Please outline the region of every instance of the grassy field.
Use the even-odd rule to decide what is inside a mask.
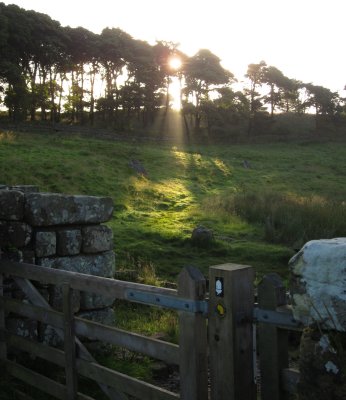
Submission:
[[[228,262],[254,265],[259,276],[269,271],[278,271],[282,276],[287,276],[287,261],[310,235],[292,231],[290,241],[285,240],[283,232],[276,234],[274,221],[272,237],[268,237],[268,220],[273,217],[264,215],[262,220],[247,215],[256,212],[258,204],[266,195],[272,203],[278,202],[278,195],[290,198],[292,203],[300,207],[302,203],[324,203],[327,210],[335,206],[345,208],[342,202],[346,197],[345,172],[346,146],[342,143],[318,143],[205,146],[175,146],[171,144],[145,144],[134,141],[130,143],[83,138],[75,135],[12,133],[2,132],[0,136],[0,183],[11,185],[20,184],[37,184],[41,191],[107,196],[112,196],[115,206],[114,217],[109,223],[113,230],[118,269],[129,269],[154,268],[161,279],[174,281],[183,266],[192,265],[199,267],[207,275],[208,266]],[[193,246],[190,239],[192,230],[201,224],[213,231],[215,239],[212,244],[206,247]],[[345,224],[337,229],[327,231],[325,236],[342,235]],[[145,174],[140,174],[133,168],[133,164],[143,166]],[[314,219],[314,211],[310,211],[309,218]],[[246,202],[248,209],[246,213],[242,208]],[[280,233],[283,240],[274,240]]]
[[[345,173],[346,147],[344,143],[312,143],[210,146],[192,146],[99,140],[65,135],[0,132],[0,183],[9,185],[26,184],[38,185],[41,191],[102,196],[112,196],[115,206],[114,216],[109,223],[113,230],[118,270],[136,270],[140,281],[151,284],[162,284],[164,280],[175,281],[181,268],[187,265],[197,266],[207,275],[209,265],[231,262],[254,265],[258,280],[264,273],[276,271],[286,279],[288,275],[287,261],[305,241],[314,238],[346,236]],[[121,302],[116,305],[117,327],[149,335],[160,335],[170,341],[177,342],[179,333],[175,313],[133,304],[129,306]],[[152,361],[121,349],[114,348],[100,360],[105,365],[144,380],[152,381]],[[192,229],[200,225],[212,230],[215,238],[208,246],[195,246],[191,240]],[[0,373],[0,399],[7,400],[13,398],[8,389],[12,378]],[[83,381],[82,385],[89,388],[89,393],[100,400],[104,398],[96,387]],[[32,391],[31,395],[38,399],[49,398]],[[134,165],[142,167],[144,174],[138,173]],[[56,374],[53,367],[50,372]]]

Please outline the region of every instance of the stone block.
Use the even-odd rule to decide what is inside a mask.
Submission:
[[[25,263],[32,264],[36,264],[35,252],[32,250],[24,249],[22,250],[23,258],[23,262]]]
[[[19,248],[23,247],[29,244],[31,240],[32,236],[32,230],[31,226],[23,222],[15,221],[0,221],[0,246],[13,246]]]
[[[95,294],[88,292],[81,292],[80,295],[80,309],[83,310],[92,310],[99,309],[112,306],[116,298],[112,297],[106,297],[101,295]]]
[[[86,274],[99,276],[108,278],[112,278],[114,276],[115,268],[115,257],[114,252],[110,251],[104,253],[95,255],[79,255],[71,257],[42,258],[38,260],[38,264],[49,268],[53,268],[81,273]]]
[[[4,252],[1,253],[1,258],[2,260],[6,260],[14,262],[23,262],[23,251],[19,250],[12,250],[11,248],[11,250]]]
[[[44,324],[42,324],[39,330],[39,335],[41,340],[43,344],[53,347],[59,348],[63,348],[64,342],[61,336],[57,334],[57,333],[53,326]]]
[[[37,257],[46,257],[51,256],[56,254],[56,233],[51,231],[37,231],[35,237],[35,252]]]
[[[100,310],[86,311],[78,313],[78,317],[90,320],[94,322],[100,323],[105,325],[114,326],[115,318],[115,314],[113,309],[111,308],[105,308]]]
[[[8,331],[22,337],[33,339],[37,338],[37,321],[35,321],[23,318],[15,317],[8,317],[6,323],[6,327]]]
[[[306,243],[300,251],[290,260],[289,265],[291,273],[291,290],[293,305],[293,313],[295,318],[301,321],[306,325],[317,323],[323,328],[345,331],[346,327],[346,238],[334,238],[336,239],[314,240]]]
[[[52,307],[56,310],[58,311],[62,311],[63,309],[63,291],[61,287],[59,286],[52,286],[48,289],[49,293],[49,302]],[[72,293],[71,299],[73,312],[75,313],[79,311],[80,309],[80,298],[81,300],[80,292],[77,290],[73,290]]]
[[[82,235],[80,229],[69,229],[57,231],[57,254],[60,256],[76,255],[80,253],[81,248],[82,244]]]
[[[95,253],[107,251],[112,250],[113,246],[113,234],[112,230],[108,227],[103,225],[99,225],[95,226],[90,226],[82,228],[83,239],[83,243],[82,248],[83,252],[88,253]]]
[[[89,224],[106,222],[111,218],[113,210],[113,202],[111,198],[107,197],[84,196],[80,195],[76,196],[50,193],[30,193],[26,196],[25,209],[25,217],[27,222],[34,226],[70,225],[73,224]]]
[[[24,212],[24,195],[21,191],[7,190],[0,190],[0,219],[10,221],[18,221],[23,220]]]

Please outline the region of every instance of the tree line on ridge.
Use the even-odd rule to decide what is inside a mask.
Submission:
[[[190,57],[179,50],[179,46],[173,42],[157,41],[155,45],[134,38],[119,28],[104,28],[100,35],[81,27],[75,28],[65,27],[45,14],[25,10],[17,6],[0,3],[0,105],[11,121],[36,120],[82,124],[99,124],[125,130],[130,128],[135,120],[145,127],[153,123],[158,112],[168,110],[170,106],[170,86],[173,77],[180,84],[182,112],[184,118],[189,120],[196,131],[204,127],[211,133],[216,126],[230,126],[246,122],[250,134],[260,115],[271,118],[278,113],[293,113],[299,115],[314,112],[316,117],[321,116],[332,120],[343,117],[346,111],[345,100],[327,88],[289,78],[277,68],[262,61],[248,65],[245,84],[242,90],[235,90],[231,87],[237,80],[233,73],[222,67],[220,58],[207,49],[202,49]],[[175,69],[169,61],[174,57],[181,59],[181,68]]]

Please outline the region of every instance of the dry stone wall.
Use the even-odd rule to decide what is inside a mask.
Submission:
[[[103,224],[111,218],[113,211],[113,203],[110,197],[102,197],[48,193],[40,193],[38,187],[29,185],[11,187],[4,185],[0,185],[0,240],[1,258],[53,268],[112,278],[115,272],[115,259],[112,229]],[[75,292],[73,298],[73,307],[76,314],[100,322],[111,323],[113,319],[113,311],[111,307],[114,299],[88,293]],[[62,294],[60,288],[48,286],[39,288],[52,307],[62,309]],[[14,319],[8,323],[17,331],[26,336],[31,336],[37,334],[37,327],[31,322],[26,322],[22,320]],[[44,340],[51,343],[57,339],[50,327],[45,327],[41,334]],[[12,297],[21,296],[13,284],[9,284],[7,294]]]

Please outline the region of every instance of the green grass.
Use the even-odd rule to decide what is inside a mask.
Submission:
[[[206,209],[211,201],[218,206],[218,214],[224,217],[237,215],[251,223],[264,227],[265,240],[272,243],[282,243],[298,249],[309,240],[343,236],[346,231],[346,206],[345,202],[332,199],[327,199],[317,196],[299,197],[295,195],[269,191],[254,192],[225,193],[214,197],[214,199],[209,199],[205,207]]]
[[[346,145],[339,143],[307,143],[212,146],[174,146],[166,144],[142,144],[100,140],[53,134],[0,133],[0,182],[8,185],[29,184],[38,185],[41,191],[106,196],[112,196],[115,206],[114,216],[108,224],[113,229],[118,271],[135,270],[139,281],[150,284],[160,284],[165,280],[175,281],[182,267],[189,265],[197,266],[207,276],[209,266],[229,262],[254,265],[258,278],[266,273],[275,271],[287,279],[287,263],[297,245],[310,236],[301,234],[309,229],[317,236],[345,236],[344,214],[346,193],[345,176]],[[138,305],[129,306],[119,301],[116,305],[116,327],[177,342],[178,334],[176,313]],[[100,358],[102,364],[150,382],[152,360],[112,347],[111,354]],[[193,246],[190,239],[192,230],[199,224],[213,230],[215,240],[206,248]],[[146,177],[138,175],[128,164],[133,159],[139,160],[148,172]],[[1,392],[11,378],[7,376],[0,381],[0,399],[12,399],[13,394]],[[95,398],[103,398],[96,386],[83,381]],[[250,168],[244,168],[244,160],[248,161]],[[321,225],[326,231],[317,230]]]
[[[250,219],[240,213],[225,212],[221,199],[242,194],[249,196],[253,193],[274,192],[294,198],[307,199],[317,196],[324,201],[341,202],[346,198],[345,172],[346,146],[339,143],[319,143],[210,146],[179,146],[129,143],[82,138],[74,136],[51,134],[1,134],[0,139],[0,156],[1,184],[37,184],[41,191],[108,196],[112,196],[115,206],[114,217],[109,223],[114,232],[118,268],[126,268],[129,257],[153,264],[159,276],[174,281],[184,265],[196,265],[207,275],[208,266],[228,262],[233,262],[253,265],[259,275],[269,271],[278,271],[285,275],[287,262],[293,253],[292,244],[282,240],[282,244],[268,243],[265,224]],[[212,246],[205,248],[192,247],[190,239],[193,228],[202,225],[213,230],[216,238]],[[147,177],[138,175],[128,164],[133,159],[140,160],[147,172]],[[244,168],[243,160],[248,160],[251,168]]]

